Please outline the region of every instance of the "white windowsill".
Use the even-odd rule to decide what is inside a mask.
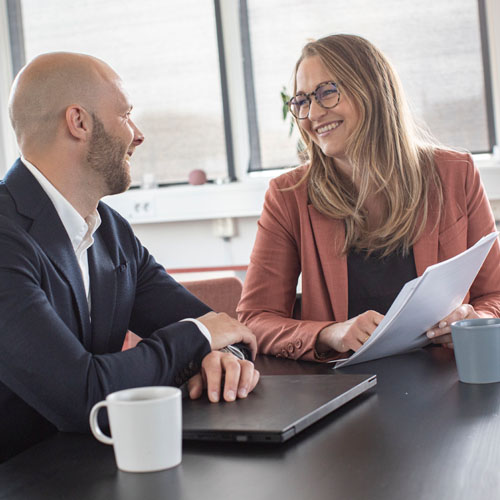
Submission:
[[[133,189],[121,194],[104,198],[105,202],[117,211],[131,223],[136,224],[201,220],[224,218],[258,217],[261,212],[269,178],[262,178],[224,184],[207,184],[199,186],[185,185],[165,187],[150,189]]]
[[[250,173],[245,180],[226,184],[207,184],[199,186],[185,185],[174,186],[151,189],[133,189],[121,194],[105,198],[104,201],[121,214],[131,223],[138,224],[203,220],[227,218],[256,217],[260,216],[266,191],[270,179],[287,171],[289,169],[282,169]],[[479,155],[475,157],[475,162],[479,169],[489,200],[500,200],[500,161],[490,155]]]

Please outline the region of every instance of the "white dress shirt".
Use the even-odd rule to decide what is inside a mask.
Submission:
[[[91,304],[90,283],[90,279],[88,261],[88,250],[92,245],[94,241],[93,235],[101,223],[101,219],[97,209],[84,219],[71,204],[50,182],[37,168],[23,157],[20,158],[33,175],[52,202],[61,221],[69,237],[79,265],[82,275],[83,282],[90,311]]]

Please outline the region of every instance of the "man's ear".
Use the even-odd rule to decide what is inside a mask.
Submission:
[[[66,109],[65,117],[68,130],[71,136],[77,139],[85,141],[89,140],[92,130],[93,121],[91,116],[83,107],[76,105],[69,105]]]

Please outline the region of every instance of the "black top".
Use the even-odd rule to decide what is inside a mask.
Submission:
[[[348,317],[352,318],[368,310],[373,310],[385,315],[405,283],[417,277],[413,254],[412,248],[407,256],[398,251],[381,259],[379,252],[373,252],[369,257],[365,251],[352,252],[347,256],[348,274]]]

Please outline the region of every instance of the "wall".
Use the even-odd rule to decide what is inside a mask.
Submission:
[[[235,219],[236,235],[227,241],[213,234],[214,223],[210,220],[144,224],[137,224],[133,226],[137,236],[141,241],[162,265],[169,269],[176,268],[188,268],[234,266],[247,265],[257,230],[257,217],[247,217]]]

